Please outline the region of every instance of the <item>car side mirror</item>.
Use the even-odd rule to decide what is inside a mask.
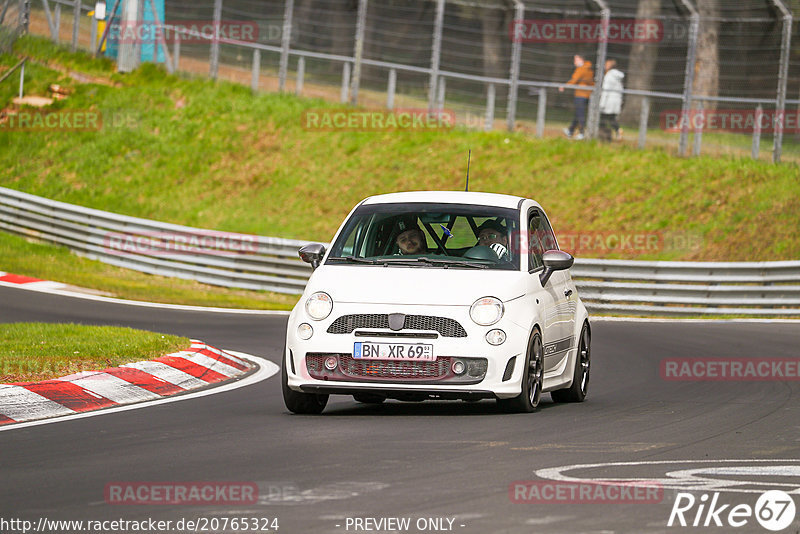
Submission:
[[[558,250],[549,250],[544,252],[542,257],[544,268],[540,275],[541,286],[545,286],[551,275],[556,271],[569,269],[574,264],[574,257],[566,252]]]
[[[326,251],[325,246],[319,243],[310,243],[305,245],[299,249],[299,255],[303,262],[309,263],[314,270],[318,267]]]

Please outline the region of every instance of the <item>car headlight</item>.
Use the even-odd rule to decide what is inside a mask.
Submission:
[[[324,292],[315,292],[306,300],[305,307],[306,311],[311,318],[315,320],[322,320],[329,316],[332,310],[333,302],[331,296]]]
[[[484,297],[475,301],[470,308],[470,318],[477,324],[483,326],[488,326],[496,323],[502,318],[504,311],[503,303],[499,299],[492,297]]]

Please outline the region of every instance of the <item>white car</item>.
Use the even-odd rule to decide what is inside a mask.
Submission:
[[[389,398],[410,401],[430,399],[496,399],[502,410],[529,413],[537,408],[542,392],[549,392],[555,402],[581,402],[586,396],[590,367],[590,324],[569,271],[575,259],[560,249],[543,208],[533,200],[507,195],[471,192],[427,191],[388,194],[366,198],[354,208],[339,229],[328,251],[322,244],[309,244],[300,249],[300,256],[315,269],[300,300],[289,316],[282,368],[282,388],[286,406],[293,413],[321,413],[331,394],[351,395],[359,402],[379,403]]]

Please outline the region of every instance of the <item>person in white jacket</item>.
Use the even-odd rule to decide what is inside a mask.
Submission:
[[[621,139],[621,130],[617,121],[617,117],[621,110],[624,87],[622,81],[624,78],[625,74],[616,68],[616,61],[613,59],[608,59],[605,63],[605,73],[603,81],[599,107],[600,107],[600,130],[601,138],[612,139],[612,128],[613,130],[613,138],[617,139]]]

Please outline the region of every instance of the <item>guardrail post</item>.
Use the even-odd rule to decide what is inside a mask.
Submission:
[[[78,47],[78,42],[80,25],[80,21],[82,4],[81,0],[74,0],[73,9],[73,21],[72,36],[71,49],[74,53]]]
[[[639,122],[638,141],[638,149],[645,149],[650,106],[649,99],[647,96],[641,98],[641,105]]]
[[[428,94],[428,111],[430,112],[435,108],[437,83],[439,78],[439,70],[441,50],[441,43],[445,5],[445,0],[437,0],[435,13],[434,30],[432,41],[432,46]]]
[[[594,88],[591,94],[590,99],[586,127],[587,138],[596,138],[598,133],[600,109],[599,107],[605,68],[605,62],[607,53],[608,39],[608,31],[610,19],[610,10],[603,0],[592,0],[600,7],[601,25],[601,36],[598,44],[597,59],[595,67],[595,75]]]
[[[297,76],[296,80],[295,93],[298,96],[302,94],[304,83],[305,59],[303,56],[298,58],[297,71]]]
[[[56,30],[54,39],[58,42],[60,35],[61,8],[61,3],[56,2],[53,12],[53,19]]]
[[[751,157],[756,160],[759,159],[760,151],[761,123],[763,115],[763,110],[761,104],[759,104],[756,109],[752,140]]]
[[[260,75],[261,53],[260,49],[257,48],[253,50],[252,68],[251,79],[251,89],[253,92],[257,92],[259,88]]]
[[[140,56],[141,42],[137,39],[120,39],[119,44],[117,60],[117,68],[118,72],[132,72],[139,64]],[[131,28],[136,30],[140,27],[142,19],[142,10],[140,9],[141,3],[145,0],[126,0],[122,5],[121,22],[121,31],[127,33]],[[109,22],[113,20],[113,13],[108,18]],[[106,30],[110,30],[111,24],[107,24]]]
[[[281,51],[279,69],[279,92],[285,91],[287,75],[289,54],[290,49],[292,25],[294,0],[286,0],[283,23],[283,28],[281,38]]]
[[[791,48],[791,34],[793,18],[791,13],[786,7],[781,0],[773,0],[775,4],[783,14],[783,19],[780,62],[778,76],[778,85],[776,99],[776,119],[773,148],[773,163],[779,163],[781,158],[782,144],[785,121],[785,105],[789,63]]]
[[[685,156],[688,144],[689,124],[694,75],[699,24],[699,14],[689,0],[681,0],[681,2],[687,9],[690,13],[690,22],[687,47],[687,55],[684,78],[684,86],[682,99],[681,122],[681,129],[678,152],[680,156]]]
[[[174,59],[173,62],[173,67],[174,71],[178,71],[179,67],[179,63],[181,47],[181,40],[180,33],[176,31],[175,34],[175,38],[173,50]]]
[[[513,32],[509,79],[509,91],[507,105],[507,115],[506,119],[508,131],[514,131],[516,118],[516,109],[518,97],[518,86],[520,70],[520,64],[521,48],[522,44],[521,40],[516,38],[516,31],[517,25],[523,23],[525,14],[525,7],[521,0],[514,0],[515,9],[514,14]]]
[[[222,0],[214,0],[213,23],[213,36],[210,51],[210,71],[209,75],[212,79],[216,79],[218,75],[219,59],[219,52],[220,46],[219,41],[221,20]]]
[[[547,97],[546,88],[540,87],[538,91],[537,113],[536,128],[536,137],[541,138],[543,137],[544,133]]]
[[[358,95],[360,84],[361,71],[364,43],[364,39],[366,20],[366,16],[368,0],[359,0],[354,50],[354,62],[351,80],[350,81],[350,104],[355,106],[358,102]]]
[[[97,40],[98,36],[97,34],[98,28],[98,20],[93,16],[91,17],[90,32],[90,50],[93,52],[97,44]]]
[[[348,97],[348,89],[350,82],[350,71],[351,67],[349,62],[344,62],[343,66],[342,79],[341,89],[340,94],[340,99],[341,103],[347,103]]]
[[[484,131],[491,131],[493,128],[494,119],[495,101],[495,85],[491,83],[487,85],[487,96],[485,116],[484,123]]]
[[[444,110],[445,97],[446,89],[446,81],[444,76],[440,76],[438,86],[437,96],[435,108],[438,112]]]
[[[19,93],[18,95],[20,99],[22,99],[24,94],[24,89],[25,69],[25,65],[26,61],[24,59],[23,61],[20,68],[20,74]]]
[[[388,74],[387,95],[387,101],[386,106],[389,110],[394,108],[394,103],[396,87],[396,71],[393,67],[392,69],[390,69]]]
[[[45,15],[51,35],[52,40],[57,43],[58,41],[58,35],[57,30],[54,24],[53,17],[51,13],[48,0],[42,0],[43,5],[44,9]]]
[[[701,119],[699,123],[695,128],[694,133],[693,156],[699,156],[701,152],[702,134],[705,121],[704,109],[704,105],[703,101],[699,101],[697,107],[697,111],[699,114]]]

